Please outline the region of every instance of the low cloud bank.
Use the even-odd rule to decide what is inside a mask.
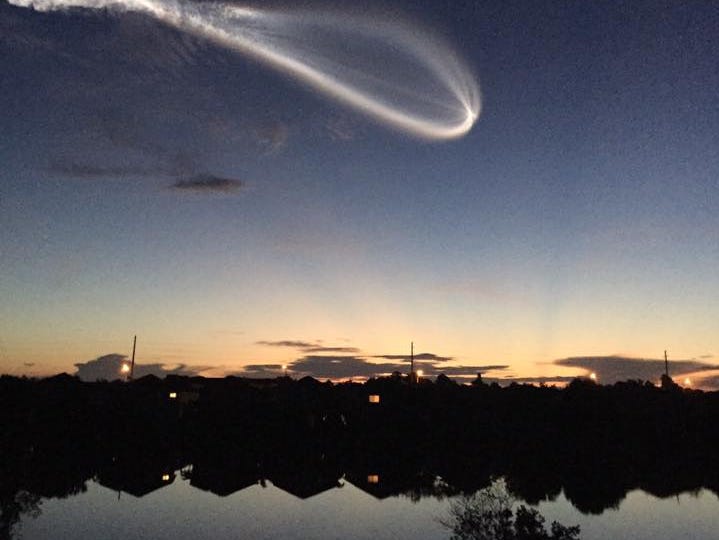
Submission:
[[[125,377],[121,370],[123,364],[129,362],[126,355],[111,353],[86,362],[76,363],[77,372],[75,373],[81,380],[88,381],[106,380],[108,381],[117,380]],[[145,364],[135,363],[134,374],[135,379],[151,374],[163,378],[168,375],[194,376],[209,368],[205,366],[190,366],[183,364],[171,366],[161,363]]]
[[[368,378],[388,375],[394,372],[408,373],[409,362],[375,362],[363,357],[352,355],[308,355],[286,364],[288,373],[296,377],[309,376],[319,379],[331,379],[338,380],[354,378]],[[425,359],[415,363],[415,369],[421,369],[424,376],[434,377],[442,373],[451,377],[464,378],[474,378],[480,372],[494,371],[508,369],[507,365],[459,366],[448,366]],[[235,375],[250,377],[277,377],[284,373],[281,364],[254,364],[246,366]]]
[[[630,380],[640,380],[656,382],[665,371],[665,364],[664,359],[642,359],[618,356],[594,356],[590,357],[574,357],[557,360],[553,363],[558,366],[584,369],[588,374],[594,372],[601,383],[606,384],[612,384],[616,382]],[[691,374],[695,376],[718,370],[719,366],[691,359],[693,360],[669,360],[669,373],[671,377],[678,379]]]

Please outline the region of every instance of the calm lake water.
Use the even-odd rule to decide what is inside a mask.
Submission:
[[[85,492],[63,499],[41,499],[37,517],[24,515],[15,530],[14,538],[35,539],[140,539],[217,538],[388,539],[428,539],[449,538],[452,531],[439,522],[448,517],[453,498],[423,497],[415,500],[403,495],[377,498],[342,478],[336,487],[303,499],[284,491],[268,482],[263,486],[256,484],[226,496],[219,496],[192,486],[178,471],[164,486],[139,498],[89,481]],[[580,525],[582,540],[615,538],[632,539],[683,538],[719,539],[716,518],[719,514],[719,499],[712,491],[702,490],[661,499],[636,489],[628,493],[616,509],[609,509],[598,515],[585,515],[575,509],[562,493],[551,501],[543,501],[534,507],[545,517],[548,524],[555,520],[565,525]]]
[[[446,539],[463,530],[462,540],[513,538],[514,529],[537,530],[556,522],[565,527],[579,526],[580,532],[560,528],[562,539],[719,539],[719,468],[719,431],[714,420],[719,412],[719,395],[664,391],[638,384],[607,388],[581,383],[565,390],[529,387],[412,387],[388,380],[380,407],[367,399],[365,385],[333,386],[311,381],[283,380],[257,388],[244,381],[220,380],[207,385],[205,397],[193,406],[166,396],[173,382],[86,385],[66,378],[46,383],[18,380],[5,381],[0,461],[0,538],[98,540],[268,538],[295,539]]]

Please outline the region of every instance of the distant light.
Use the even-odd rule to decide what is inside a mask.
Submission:
[[[367,483],[370,484],[378,484],[379,482],[379,475],[375,474],[371,474],[367,476]]]
[[[690,378],[688,377],[684,379],[684,384],[687,386],[691,386],[692,382]]]
[[[123,373],[127,373],[130,371],[130,367],[127,363],[123,363],[121,367],[121,372]]]
[[[281,366],[283,371],[286,371],[287,370],[287,366],[288,365],[284,364]]]
[[[170,475],[168,474],[163,474],[162,477],[162,481],[166,482],[170,480]]]
[[[592,381],[596,381],[597,380],[597,376],[596,373],[592,372],[589,376],[589,377]]]
[[[170,392],[169,394],[169,398],[172,399],[176,399],[177,397],[177,393],[175,392]]]
[[[369,403],[380,403],[380,395],[379,395],[373,394],[375,395],[369,395]]]
[[[417,373],[417,377],[422,377],[423,375],[423,370],[419,369],[421,370],[417,370],[416,375]]]

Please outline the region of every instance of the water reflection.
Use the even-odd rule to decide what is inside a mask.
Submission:
[[[144,497],[174,483],[178,475],[192,487],[224,497],[267,482],[303,501],[332,489],[341,489],[347,482],[378,500],[402,496],[414,502],[426,497],[441,499],[450,497],[454,518],[451,526],[456,538],[524,538],[518,531],[527,529],[541,535],[530,538],[576,538],[574,531],[557,527],[544,533],[542,517],[529,508],[511,512],[513,499],[532,504],[556,498],[562,492],[573,505],[584,513],[598,513],[618,505],[629,490],[639,486],[658,497],[669,497],[685,491],[708,487],[716,493],[716,486],[705,486],[700,473],[686,466],[663,475],[660,462],[657,472],[645,476],[635,468],[632,475],[622,475],[633,465],[617,462],[611,467],[595,468],[591,455],[587,465],[575,464],[562,468],[552,461],[526,460],[518,467],[513,459],[479,453],[472,455],[449,447],[440,452],[412,452],[376,444],[350,453],[343,447],[303,448],[302,441],[288,441],[284,448],[274,447],[271,456],[250,444],[244,453],[235,453],[229,448],[218,447],[214,456],[195,457],[179,448],[177,453],[163,453],[160,448],[145,446],[143,452],[104,457],[96,453],[70,452],[74,442],[70,439],[55,438],[53,442],[54,453],[36,448],[16,453],[4,453],[0,482],[0,538],[9,539],[16,524],[25,517],[38,516],[43,498],[64,498],[85,491],[90,480],[124,495]],[[502,536],[486,536],[473,530],[491,531],[497,528],[506,529]]]
[[[0,443],[0,539],[10,538],[23,518],[39,515],[43,499],[68,497],[84,492],[92,481],[117,492],[118,496],[145,497],[177,482],[178,476],[193,488],[223,497],[269,483],[302,501],[347,486],[347,482],[378,501],[399,497],[417,502],[426,497],[464,501],[461,515],[477,516],[476,507],[486,503],[501,477],[508,497],[533,505],[563,496],[584,514],[597,514],[618,506],[631,490],[641,489],[662,499],[705,488],[719,494],[719,472],[712,466],[718,442],[711,430],[692,431],[689,421],[699,425],[698,401],[683,401],[641,388],[641,414],[650,419],[657,402],[672,414],[630,433],[629,424],[617,426],[601,420],[597,398],[590,393],[572,402],[574,389],[560,395],[546,390],[473,390],[433,388],[368,390],[355,385],[339,390],[317,382],[280,382],[269,391],[236,381],[231,392],[210,388],[193,403],[167,399],[168,385],[150,381],[123,385],[82,385],[70,378],[46,382],[0,381],[0,418],[5,432]],[[529,510],[502,517],[516,531],[526,526],[538,532],[542,517]],[[685,437],[667,437],[675,425],[683,426]],[[369,403],[367,395],[381,392],[381,403]],[[516,404],[540,402],[542,406],[521,408]],[[593,415],[594,421],[583,423],[581,418]],[[457,410],[466,411],[458,421]]]
[[[554,521],[548,531],[545,526],[545,519],[537,510],[521,505],[513,509],[514,500],[507,489],[506,484],[503,480],[497,480],[487,487],[478,491],[472,495],[459,497],[451,502],[448,517],[442,520],[443,524],[452,531],[452,540],[575,540],[579,538],[580,528],[576,526],[568,527]]]

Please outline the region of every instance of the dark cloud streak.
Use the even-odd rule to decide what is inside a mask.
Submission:
[[[228,193],[235,192],[241,189],[246,184],[241,180],[217,176],[209,174],[200,174],[191,177],[178,180],[170,187],[175,190],[191,192],[205,192]]]
[[[353,347],[325,347],[317,346],[315,347],[308,347],[303,349],[303,352],[312,353],[338,353],[355,354],[360,352],[360,349]]]
[[[273,347],[285,347],[299,350],[305,353],[337,353],[356,354],[360,352],[360,349],[353,347],[331,346],[323,346],[320,341],[311,342],[296,340],[281,340],[277,341],[258,341],[254,344]]]
[[[258,345],[268,346],[275,347],[284,347],[301,349],[315,347],[317,344],[303,341],[285,340],[281,340],[279,341],[260,341],[254,342]]]
[[[453,360],[453,358],[449,357],[439,356],[432,353],[419,353],[414,355],[414,361],[420,361],[443,362]],[[385,355],[374,355],[373,358],[383,359],[390,360],[401,360],[407,362],[411,360],[411,355],[405,355],[387,354]]]

